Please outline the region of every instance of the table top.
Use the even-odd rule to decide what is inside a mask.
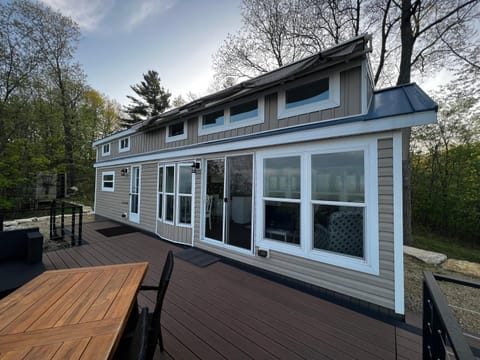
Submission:
[[[148,267],[148,262],[58,270],[45,272],[0,301],[0,359],[111,359],[124,329],[138,290]]]

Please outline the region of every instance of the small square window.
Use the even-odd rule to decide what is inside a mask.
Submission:
[[[102,156],[107,156],[111,154],[110,149],[110,143],[109,143],[102,145]]]
[[[130,137],[128,137],[120,139],[119,144],[119,152],[125,152],[130,150]]]
[[[185,123],[184,121],[173,124],[169,125],[168,124],[166,134],[167,132],[166,141],[169,142],[188,139],[187,138],[187,133]]]
[[[109,192],[114,192],[115,172],[113,171],[109,171],[107,172],[103,172],[102,175],[102,191]]]

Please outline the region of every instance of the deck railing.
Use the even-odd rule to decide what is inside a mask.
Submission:
[[[453,314],[436,280],[450,282],[470,287],[480,288],[480,284],[475,282],[463,280],[447,276],[440,275],[425,271],[423,281],[423,359],[451,359],[450,355],[454,354],[456,359],[463,360],[473,360],[474,356],[471,349],[466,341],[462,331]]]

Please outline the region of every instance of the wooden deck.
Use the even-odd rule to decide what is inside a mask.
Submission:
[[[166,295],[162,316],[165,352],[155,356],[159,359],[350,359],[421,359],[421,338],[417,335],[275,282],[270,281],[221,262],[215,263],[205,268],[200,268],[175,257],[175,266],[169,288]],[[182,251],[180,247],[139,232],[111,237],[105,237],[95,230],[115,226],[115,222],[99,221],[84,225],[84,239],[89,243],[78,247],[44,253],[44,264],[49,269],[54,269],[145,261],[150,263],[144,284],[157,284],[167,250]],[[139,304],[152,307],[155,294],[139,294]]]

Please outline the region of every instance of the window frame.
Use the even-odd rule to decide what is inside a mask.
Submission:
[[[321,74],[302,79],[302,80],[293,82],[280,88],[278,93],[277,118],[280,120],[299,115],[318,111],[336,107],[340,105],[340,74],[337,72],[329,75]],[[329,98],[312,103],[298,106],[287,109],[286,106],[286,91],[294,89],[300,86],[320,80],[328,77],[329,81]]]
[[[198,135],[206,135],[210,134],[244,127],[264,123],[265,103],[264,96],[260,96],[257,98],[249,98],[236,101],[223,108],[224,114],[224,124],[210,127],[206,128],[203,128],[203,116],[218,111],[222,111],[219,109],[203,113],[204,114],[199,115],[198,120],[199,125],[198,128]],[[256,100],[257,102],[257,110],[258,108],[257,116],[238,121],[232,122],[230,112],[232,107],[236,106],[253,101]]]
[[[180,121],[167,125],[166,128],[166,138],[165,140],[167,143],[182,140],[186,140],[188,137],[188,132],[187,121],[183,120],[184,121]],[[183,123],[183,132],[181,135],[171,136],[169,135],[170,131],[170,127],[173,125],[180,124],[178,123]]]
[[[194,180],[193,175],[191,171],[192,166],[191,163],[177,163],[176,166],[176,177],[175,200],[175,225],[177,226],[191,228],[192,226],[194,210],[193,205],[193,194]],[[180,197],[190,197],[191,204],[190,215],[190,224],[180,222]],[[180,167],[184,167],[188,169],[191,177],[191,190],[190,194],[180,193]]]
[[[157,221],[161,221],[163,222],[165,214],[164,212],[165,202],[164,198],[165,198],[164,194],[165,188],[165,166],[162,164],[158,164],[157,169],[157,208],[156,217]],[[161,195],[162,199],[161,206],[159,200],[159,199]],[[162,188],[160,191],[160,180],[161,179]],[[161,177],[160,174],[160,168],[162,171]],[[161,209],[161,215],[163,216],[159,216],[160,211]]]
[[[379,253],[378,179],[377,138],[370,137],[361,139],[319,142],[312,144],[278,147],[272,150],[268,149],[256,152],[256,168],[258,187],[255,195],[256,199],[256,212],[257,226],[255,234],[256,242],[255,246],[270,249],[292,255],[356,271],[377,275],[379,274]],[[337,153],[362,150],[364,154],[365,191],[364,234],[364,259],[313,248],[313,205],[319,200],[312,200],[311,159],[315,154]],[[285,157],[290,156],[301,156],[301,177],[300,182],[301,186],[300,203],[300,228],[301,234],[300,245],[286,243],[264,237],[265,223],[265,202],[272,198],[263,197],[263,181],[264,177],[263,168],[263,159]],[[289,198],[277,201],[289,201]],[[345,203],[347,207],[352,203]],[[334,205],[340,205],[336,201]]]
[[[111,155],[111,143],[106,143],[101,145],[102,147],[102,156],[107,156]],[[107,146],[108,144],[108,151],[105,151],[105,146]]]
[[[114,192],[115,190],[115,171],[103,171],[102,174],[102,180],[101,191],[104,192]],[[105,187],[105,181],[106,183],[105,176],[109,176],[111,175],[112,177],[112,181],[111,179],[112,185],[112,187]],[[110,180],[107,180],[107,182],[110,182]]]
[[[130,147],[131,141],[130,136],[125,137],[121,138],[118,140],[118,144],[119,150],[118,148],[119,153],[126,152],[130,151]],[[122,147],[122,141],[123,141],[126,140],[128,141],[128,146],[124,147]]]

